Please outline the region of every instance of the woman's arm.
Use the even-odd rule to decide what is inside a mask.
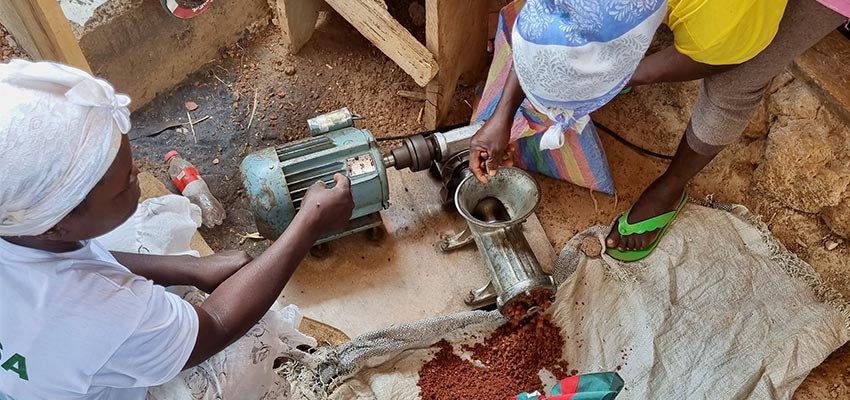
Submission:
[[[480,130],[470,140],[470,169],[477,178],[484,183],[488,182],[487,175],[494,176],[503,160],[503,156],[508,147],[510,138],[510,132],[516,112],[524,100],[526,96],[513,69],[511,69],[500,99],[491,118],[487,120]]]
[[[341,231],[346,225],[354,208],[349,179],[339,174],[335,174],[336,185],[330,189],[320,182],[309,188],[302,202],[302,207],[283,234],[262,254],[239,270],[219,285],[200,307],[196,307],[199,323],[199,330],[195,346],[184,368],[192,367],[212,356],[243,335],[264,315],[278,297],[299,264],[316,241],[325,234]]]
[[[112,252],[117,261],[135,274],[149,279],[162,286],[185,285],[197,287],[207,293],[211,293],[217,286],[246,264],[252,260],[245,251],[225,251],[207,257],[177,256],[167,256]]]
[[[635,86],[665,82],[681,82],[701,79],[716,74],[732,69],[737,65],[714,65],[706,64],[695,61],[689,57],[678,52],[673,45],[646,57],[640,62],[629,82],[629,86]]]

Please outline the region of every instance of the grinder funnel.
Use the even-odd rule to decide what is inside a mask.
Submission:
[[[517,168],[503,167],[485,186],[473,176],[467,176],[459,185],[455,195],[455,204],[459,213],[465,218],[480,253],[484,260],[492,280],[492,288],[497,296],[496,303],[503,315],[509,304],[522,299],[525,308],[533,307],[533,299],[541,297],[549,299],[554,296],[556,289],[553,278],[543,272],[522,231],[522,225],[535,210],[540,200],[540,188],[536,181],[527,173]],[[535,309],[525,309],[524,312],[533,312]]]

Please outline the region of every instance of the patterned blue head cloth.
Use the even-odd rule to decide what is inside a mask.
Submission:
[[[528,0],[518,15],[512,36],[514,67],[522,87],[530,102],[554,122],[544,134],[539,145],[543,149],[560,148],[564,143],[564,133],[572,126],[580,133],[589,121],[589,114],[608,102],[623,89],[648,48],[655,32],[666,12],[667,0]]]

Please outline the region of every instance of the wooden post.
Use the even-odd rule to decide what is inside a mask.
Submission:
[[[409,75],[413,78],[416,83],[423,87],[428,84],[438,71],[438,64],[432,53],[425,46],[420,43],[397,21],[393,18],[380,2],[373,0],[325,0],[331,7],[348,21],[362,34]],[[466,3],[467,1],[448,0],[451,2]]]
[[[486,61],[488,14],[490,2],[486,0],[426,0],[426,39],[427,47],[436,57],[440,70],[436,77],[427,87],[424,120],[427,129],[436,129],[446,118],[461,74],[484,72]]]
[[[16,39],[23,48],[35,59],[56,61],[91,72],[89,65],[70,26],[57,0],[0,0],[0,21]]]
[[[313,34],[318,17],[319,11],[325,3],[321,0],[277,0],[276,4],[278,25],[280,26],[283,39],[289,51],[293,54],[297,53],[307,42]]]

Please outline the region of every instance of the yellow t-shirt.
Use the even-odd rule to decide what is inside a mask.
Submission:
[[[753,58],[768,46],[775,36],[788,0],[668,0],[668,11],[664,21],[674,33],[674,44],[678,51],[698,62],[714,65],[728,65],[739,64]]]

